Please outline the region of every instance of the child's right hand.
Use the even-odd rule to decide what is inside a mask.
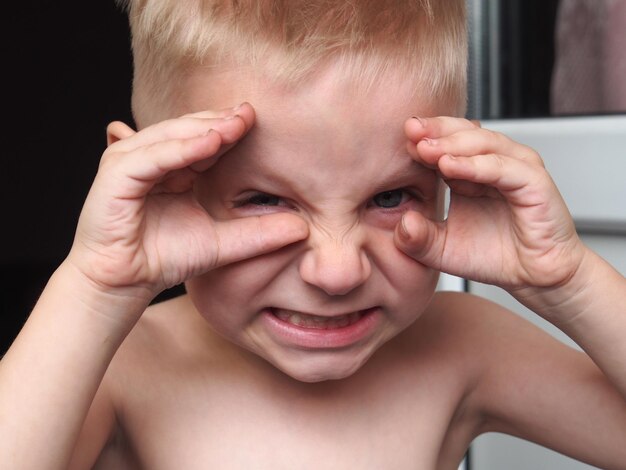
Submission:
[[[214,112],[210,111],[191,114],[158,123],[136,132],[121,122],[112,122],[107,129],[109,146],[104,153],[95,179],[81,213],[74,242],[67,261],[72,264],[99,290],[142,299],[148,303],[161,291],[216,267],[271,251],[306,237],[308,233],[307,225],[295,215],[283,213],[225,221],[214,221],[195,199],[193,187],[196,177],[211,166],[252,127],[255,116],[252,106],[244,104],[236,108]]]

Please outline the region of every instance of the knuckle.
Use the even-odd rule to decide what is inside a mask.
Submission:
[[[530,162],[528,163],[534,164],[541,167],[541,168],[545,168],[545,163],[543,159],[538,152],[531,148],[525,146],[526,150],[526,160]]]
[[[483,155],[484,160],[489,164],[495,167],[500,170],[504,168],[505,164],[504,158],[500,154],[494,153],[488,153]]]
[[[493,145],[497,145],[504,142],[508,142],[508,138],[499,132],[495,131],[491,129],[479,128],[477,131],[483,135],[487,142],[489,142]]]
[[[116,165],[122,157],[122,152],[115,151],[114,147],[113,149],[114,144],[108,148],[102,155],[99,162],[99,169],[104,170],[108,169]]]

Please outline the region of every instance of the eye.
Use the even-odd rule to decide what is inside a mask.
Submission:
[[[247,196],[238,201],[234,201],[234,207],[237,208],[248,206],[268,207],[283,206],[287,205],[285,201],[281,197],[266,193],[262,193],[254,193]]]
[[[280,197],[269,194],[260,193],[250,197],[244,203],[248,204],[263,206],[278,206],[280,203]]]
[[[399,189],[394,189],[396,190],[385,191],[378,194],[373,197],[372,200],[375,205],[382,208],[393,208],[398,206],[404,202],[406,198],[406,191]]]

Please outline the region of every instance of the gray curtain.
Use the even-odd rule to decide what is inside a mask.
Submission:
[[[561,0],[557,16],[555,43],[555,62],[551,86],[551,105],[553,114],[590,114],[620,112],[626,112],[626,0]]]

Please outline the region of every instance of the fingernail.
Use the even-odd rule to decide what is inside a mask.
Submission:
[[[232,109],[234,113],[235,112],[238,112],[242,107],[245,103],[246,102],[243,102],[236,106]]]
[[[437,144],[437,139],[425,138],[423,138],[422,141],[426,142],[428,145],[433,146]]]
[[[412,116],[413,119],[417,120],[420,124],[422,128],[425,128],[427,123],[426,119],[418,117],[419,116]]]

